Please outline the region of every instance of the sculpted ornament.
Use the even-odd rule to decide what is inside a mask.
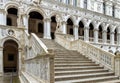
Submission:
[[[40,0],[32,0],[33,3],[38,4],[42,1]]]
[[[60,30],[62,25],[61,22],[62,24],[61,19],[59,15],[56,15],[57,26],[56,27],[56,32],[58,32],[58,33],[62,31]]]

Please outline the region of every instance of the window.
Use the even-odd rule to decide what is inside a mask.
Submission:
[[[113,5],[112,10],[112,16],[114,17],[115,16],[115,12],[113,11],[115,11],[115,7]]]
[[[66,0],[66,4],[70,4],[70,0]]]
[[[103,3],[103,11],[104,15],[106,10],[105,9],[105,3]]]
[[[84,0],[84,8],[87,9],[87,0]]]
[[[8,61],[14,61],[14,54],[8,54]]]
[[[74,0],[73,2],[73,6],[77,6],[77,0]]]

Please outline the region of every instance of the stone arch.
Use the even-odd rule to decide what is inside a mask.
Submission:
[[[66,19],[66,23],[68,19],[72,19],[71,20],[73,23],[74,26],[75,22],[75,18],[74,17],[69,15]]]
[[[107,43],[110,43],[110,31],[111,33],[110,24],[107,28],[107,41],[108,39]]]
[[[70,18],[68,19],[67,20],[67,33],[71,35],[73,35],[73,26],[74,24],[72,19]]]
[[[62,15],[60,13],[56,12],[52,12],[49,16],[50,17],[58,15],[61,19],[62,21]]]
[[[101,23],[98,28],[98,38],[101,39],[102,39],[102,35],[103,29]],[[101,42],[102,42],[102,40],[98,41]]]
[[[57,25],[57,20],[55,19],[57,19],[56,16],[57,15],[53,15],[52,17],[51,15],[51,39],[55,39],[55,33]],[[58,28],[60,27],[58,24],[59,27]]]
[[[7,19],[6,17],[7,22],[6,20],[7,26],[9,23],[8,17],[9,18],[11,19],[11,25],[8,26],[16,26],[18,25],[17,18],[18,20],[18,9],[15,7],[9,7],[7,10]]]
[[[84,24],[82,20],[80,20],[78,26],[79,24],[79,27],[78,32],[79,36],[84,36]]]
[[[30,14],[28,13],[35,11],[39,13],[43,16],[44,19],[46,16],[45,12],[41,9],[36,7],[29,7],[25,13],[28,15]]]
[[[2,48],[3,46],[5,42],[5,41],[9,40],[13,40],[14,41],[18,44],[18,48],[21,48],[21,44],[19,40],[13,37],[6,37],[2,39],[0,45]]]
[[[21,5],[20,4],[16,2],[11,1],[7,3],[4,5],[4,6],[6,13],[8,9],[11,8],[15,8],[19,10],[19,8],[17,8]]]
[[[16,41],[10,39],[10,40],[5,41],[3,47],[3,68],[4,72],[18,72],[19,70],[19,50],[18,45]]]
[[[31,11],[29,14],[28,25],[29,23],[28,28],[28,32],[30,33],[34,33],[38,35],[39,37],[43,38],[44,30],[44,23],[43,19],[44,21],[44,16],[40,13],[36,11]]]
[[[89,36],[93,38],[94,36],[94,24],[91,22],[89,25],[90,29],[89,27]]]

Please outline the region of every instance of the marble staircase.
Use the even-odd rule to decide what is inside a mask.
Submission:
[[[53,49],[54,49],[55,53],[54,67],[55,71],[55,83],[120,83],[119,77],[114,75],[114,73],[113,72],[108,70],[109,69],[105,69],[103,66],[99,66],[101,65],[94,62],[90,59],[89,58],[82,55],[76,51],[68,50],[61,46],[53,40],[45,39],[41,39],[48,48]]]

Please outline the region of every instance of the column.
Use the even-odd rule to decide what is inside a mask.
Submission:
[[[98,43],[98,29],[94,29],[94,42],[97,43]]]
[[[3,49],[4,48],[0,47],[0,76],[3,76]]]
[[[110,44],[114,45],[114,32],[111,32],[110,35]]]
[[[117,33],[117,44],[120,45],[120,33]]]
[[[23,24],[28,34],[28,27],[29,29],[28,25],[29,15],[25,14],[21,16],[23,16]]]
[[[80,7],[83,8],[84,8],[84,0],[80,0]]]
[[[103,30],[102,35],[102,42],[105,43],[107,42],[107,30]]]
[[[80,26],[77,25],[72,26],[74,27],[74,32],[75,40],[79,39],[78,32],[78,27]]]
[[[62,28],[61,26],[63,34],[67,34],[67,30],[66,25],[67,24],[64,20],[62,23]]]
[[[84,41],[89,42],[89,27],[84,27]]]
[[[4,9],[0,9],[0,25],[6,25],[6,16],[7,14]]]
[[[22,57],[22,49],[20,47],[18,51],[19,53],[19,69],[17,70],[19,70],[18,74],[20,75],[22,70],[23,70],[23,61],[24,61]]]
[[[51,19],[50,18],[46,18],[45,20],[44,18],[44,38],[49,39],[51,39]]]

